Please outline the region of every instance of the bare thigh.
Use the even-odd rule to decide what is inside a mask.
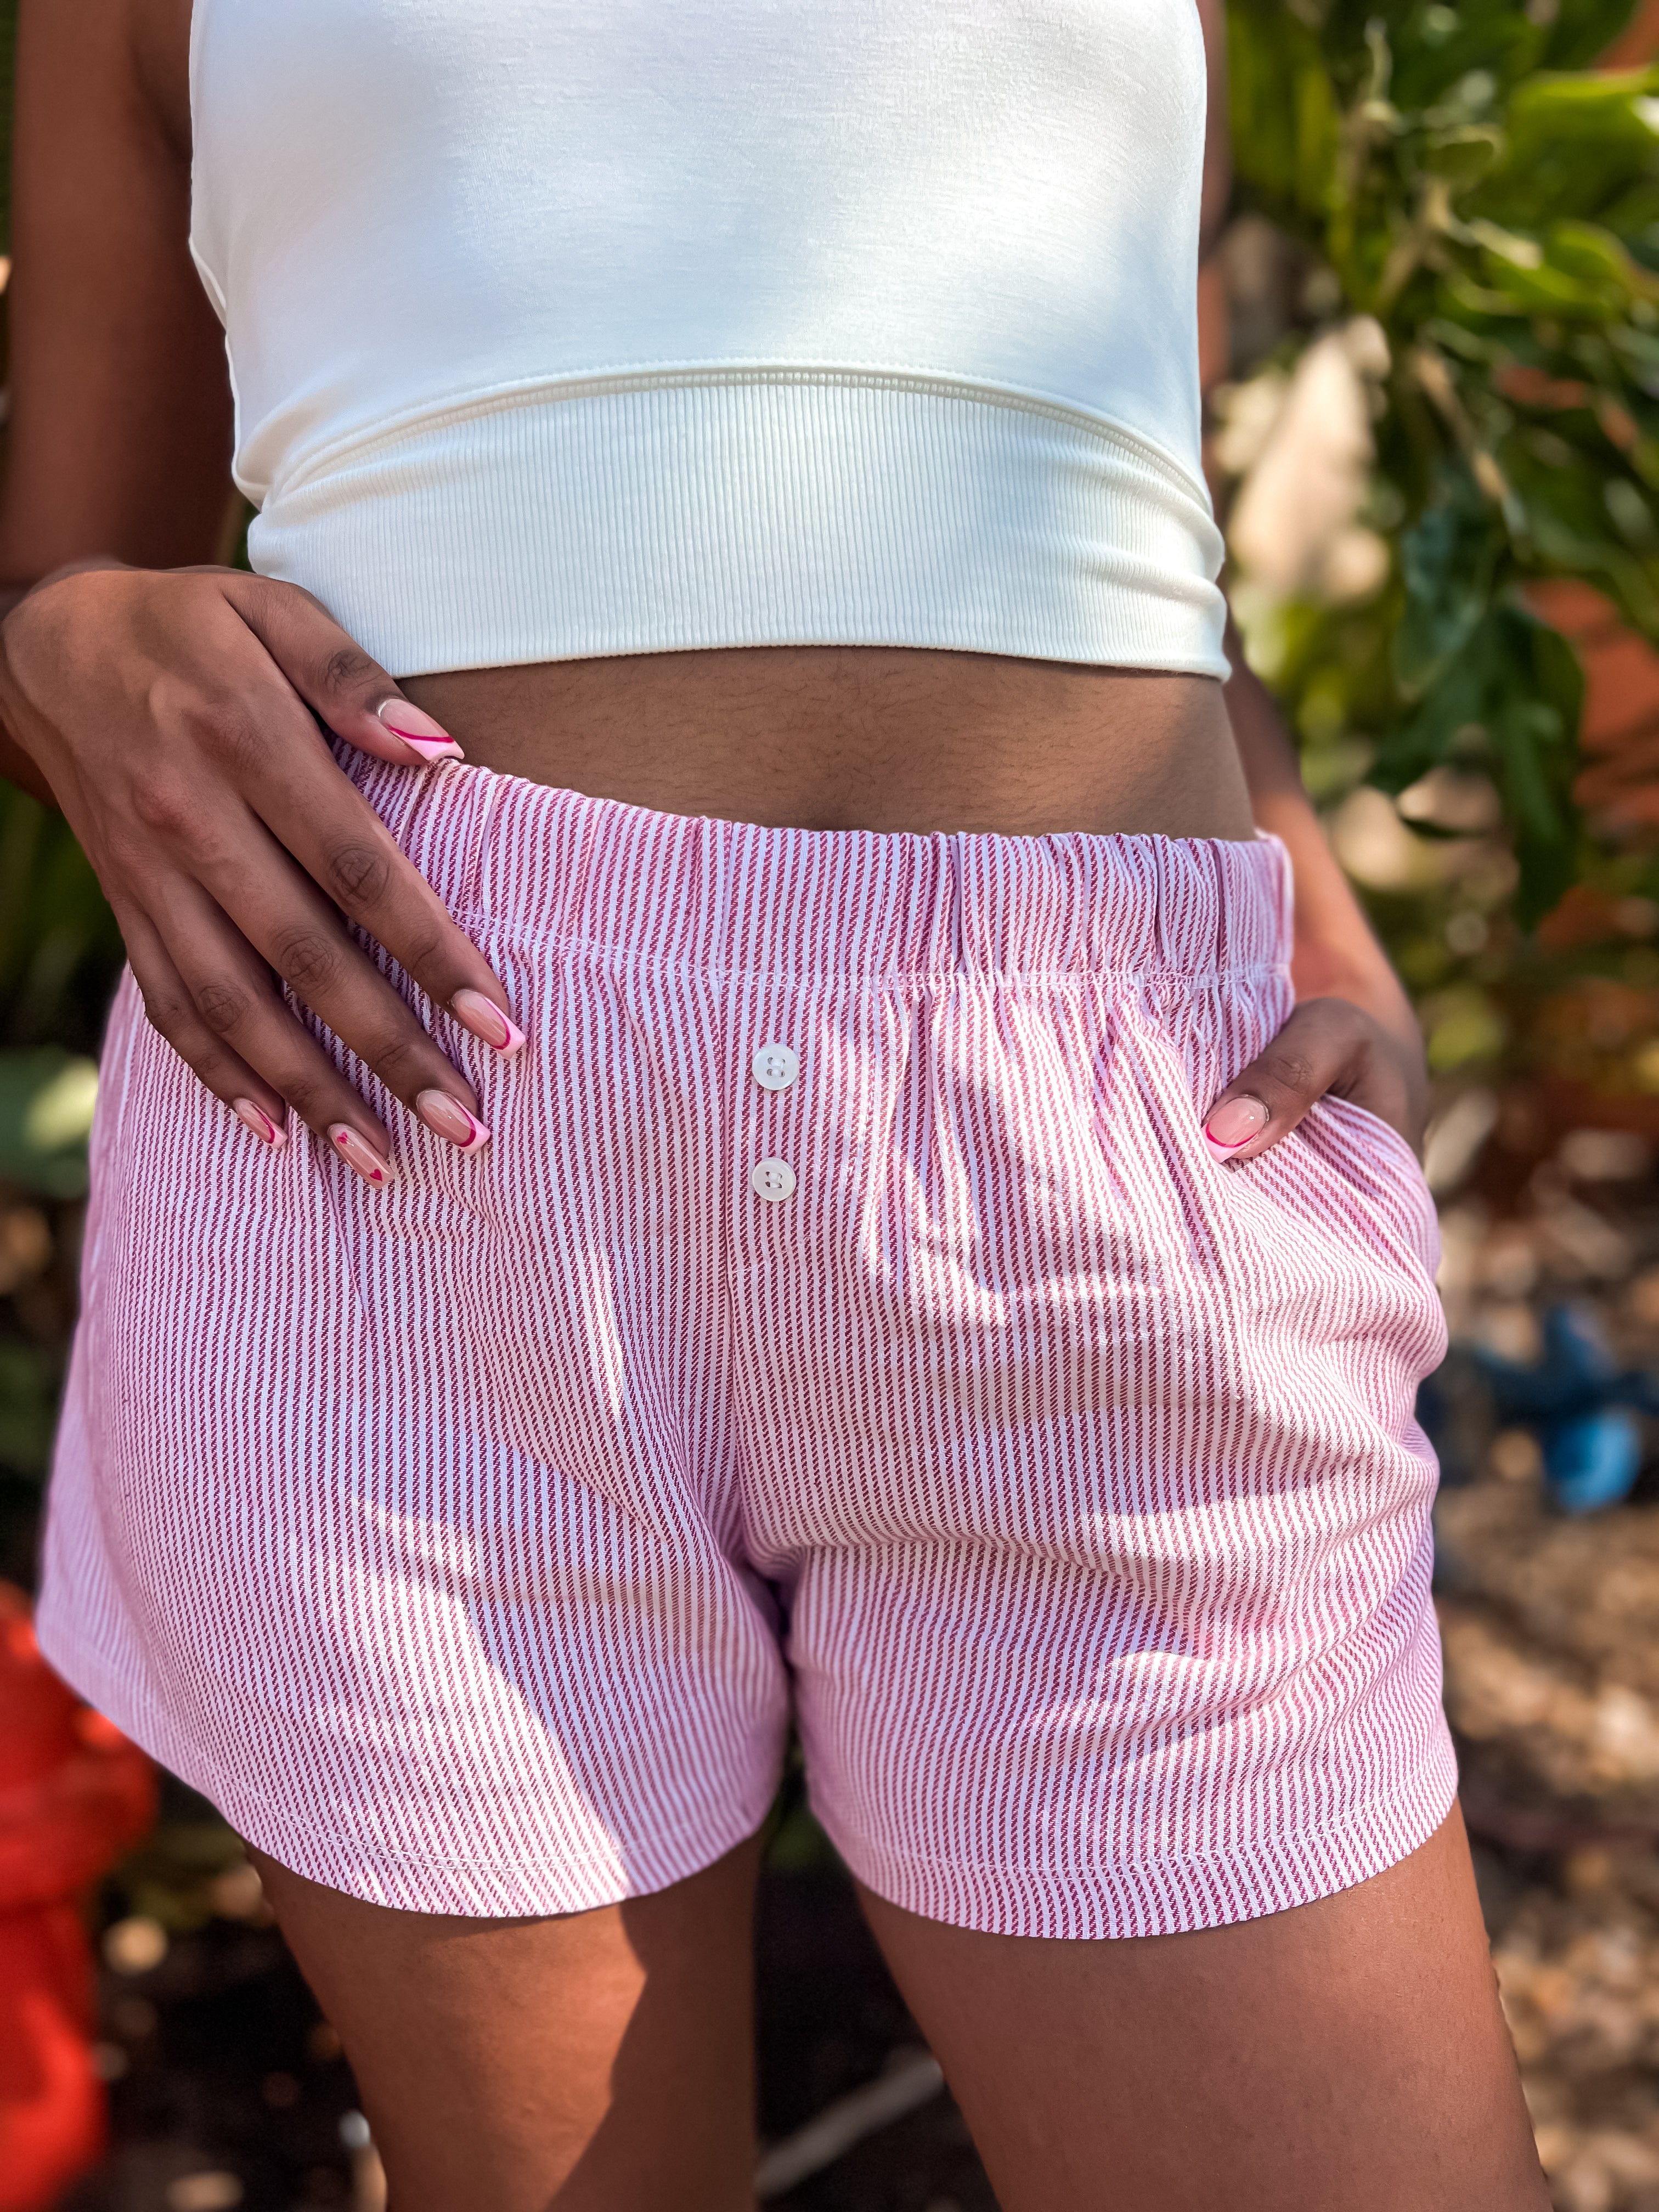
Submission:
[[[1090,1943],[992,1936],[929,1923],[866,1893],[866,1910],[907,2000],[939,2058],[973,2132],[1005,2212],[1547,2212],[1548,2202],[1496,1991],[1461,1815],[1456,1813],[1403,1864],[1335,1897],[1248,1923],[1193,1935]]]
[[[388,2174],[392,2212],[745,2212],[753,2203],[752,1915],[758,1844],[751,1840],[705,1871],[650,1897],[564,1918],[500,1922],[396,1911],[344,1897],[254,1854],[288,1942],[345,2046]]]

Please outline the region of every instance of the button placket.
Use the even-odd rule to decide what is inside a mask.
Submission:
[[[760,1044],[750,1057],[750,1073],[753,1081],[763,1091],[775,1095],[788,1091],[798,1082],[801,1068],[799,1055],[788,1043],[775,1040]],[[793,1165],[781,1157],[770,1156],[757,1160],[750,1170],[750,1188],[758,1197],[775,1205],[793,1197],[799,1184]]]

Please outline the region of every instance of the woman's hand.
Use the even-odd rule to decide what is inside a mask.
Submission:
[[[1205,1134],[1212,1153],[1227,1162],[1253,1159],[1285,1138],[1319,1098],[1333,1093],[1367,1109],[1397,1130],[1415,1150],[1419,1150],[1427,1104],[1427,1075],[1421,1039],[1414,1026],[1384,1022],[1344,996],[1322,996],[1299,1002],[1270,1044],[1222,1091],[1206,1116]]]
[[[372,1183],[392,1173],[389,1134],[282,1000],[277,976],[429,1127],[467,1152],[486,1141],[476,1094],[349,934],[343,916],[371,933],[433,1000],[499,1052],[522,1043],[499,981],[333,759],[317,722],[362,750],[416,771],[461,750],[302,590],[225,568],[143,571],[111,564],[64,570],[29,591],[0,624],[0,716],[45,777],[91,860],[118,921],[150,1020],[210,1090],[268,1145],[284,1144],[286,1105]]]

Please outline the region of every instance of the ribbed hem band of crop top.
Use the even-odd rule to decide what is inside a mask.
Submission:
[[[1219,540],[1200,468],[1195,277],[1205,101],[1203,40],[1192,0],[194,0],[192,252],[224,325],[236,401],[235,480],[260,510],[248,535],[255,569],[307,586],[393,674],[704,647],[828,643],[948,648],[1224,676]]]

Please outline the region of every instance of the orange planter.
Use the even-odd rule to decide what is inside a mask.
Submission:
[[[39,1652],[23,1593],[0,1583],[0,2212],[46,2212],[69,2182],[101,2154],[106,2131],[105,2095],[90,2063],[95,1982],[91,1956],[78,1897],[149,1826],[155,1814],[155,1779],[148,1759],[100,1716],[81,1704],[52,1672]]]

